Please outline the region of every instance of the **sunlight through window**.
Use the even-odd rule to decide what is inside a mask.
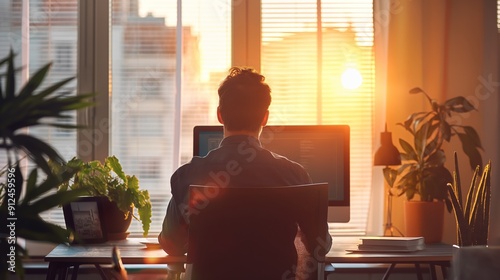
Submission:
[[[341,81],[342,85],[345,89],[349,89],[351,90],[356,89],[360,87],[362,83],[362,78],[361,74],[357,69],[353,68],[348,68],[342,73],[341,77]]]

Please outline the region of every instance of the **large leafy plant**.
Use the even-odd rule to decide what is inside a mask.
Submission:
[[[44,179],[39,183],[39,168],[34,168],[28,176],[25,187],[23,188],[24,177],[18,164],[14,166],[8,167],[2,173],[2,177],[8,179],[0,184],[1,193],[0,198],[0,218],[7,223],[10,227],[2,227],[0,234],[0,250],[7,253],[1,256],[0,273],[15,272],[22,278],[24,277],[23,260],[29,255],[27,250],[18,244],[18,238],[29,240],[48,242],[57,244],[70,242],[73,237],[69,231],[58,225],[45,221],[41,216],[42,213],[59,205],[73,201],[85,193],[85,190],[76,190],[65,193],[60,193],[54,192],[58,186],[71,178],[77,170],[70,168],[66,168],[57,174],[46,174]]]
[[[37,137],[28,133],[28,128],[42,125],[70,129],[78,128],[78,126],[64,121],[73,117],[67,113],[93,105],[88,101],[92,94],[72,95],[72,91],[62,88],[75,78],[73,77],[67,78],[48,86],[43,89],[38,89],[46,78],[52,64],[48,63],[33,74],[21,89],[16,94],[16,72],[21,69],[15,69],[14,62],[15,54],[11,51],[9,55],[0,61],[0,67],[6,64],[6,72],[2,75],[5,80],[3,89],[0,85],[0,147],[6,149],[8,158],[12,162],[19,161],[20,150],[25,152],[31,160],[47,174],[51,172],[48,161],[52,160],[62,163],[64,161],[57,151],[49,144]],[[16,160],[10,159],[12,155]]]
[[[96,161],[84,162],[78,158],[74,158],[65,165],[72,168],[76,168],[79,170],[74,176],[71,181],[61,185],[60,190],[63,192],[69,189],[75,190],[82,189],[86,189],[88,195],[95,196],[105,196],[111,201],[116,203],[118,207],[126,216],[131,215],[136,219],[142,222],[143,233],[146,237],[150,227],[152,211],[149,193],[146,189],[141,191],[138,178],[134,175],[125,174],[119,160],[114,156],[110,156],[105,159],[104,164],[97,160]],[[136,208],[140,217],[134,215],[134,208]]]
[[[402,149],[401,156],[403,163],[399,169],[394,169],[390,172],[392,177],[397,177],[398,179],[395,185],[400,191],[401,195],[405,194],[408,200],[414,199],[415,195],[419,195],[422,201],[430,201],[437,200],[446,202],[448,211],[451,211],[451,202],[448,196],[447,183],[452,182],[452,175],[445,166],[446,157],[442,147],[445,142],[450,142],[453,136],[457,136],[461,143],[464,153],[468,156],[470,165],[472,169],[483,163],[480,152],[482,148],[480,140],[476,130],[472,127],[452,122],[463,114],[475,110],[474,106],[465,98],[461,96],[454,97],[441,104],[431,97],[421,88],[416,87],[410,90],[410,94],[424,94],[428,101],[431,108],[429,111],[416,112],[410,115],[404,123],[397,123],[410,133],[413,139],[412,143],[399,139],[400,145]]]
[[[75,190],[64,193],[55,192],[61,184],[68,180],[76,173],[77,169],[69,167],[62,168],[55,174],[49,167],[48,161],[63,162],[62,156],[48,143],[33,135],[28,134],[29,128],[42,125],[59,127],[66,129],[73,129],[78,127],[63,121],[72,117],[67,113],[93,105],[90,101],[92,94],[78,95],[71,95],[71,91],[63,89],[73,78],[69,78],[41,88],[48,74],[51,64],[47,64],[34,73],[26,83],[16,92],[16,76],[20,69],[15,67],[14,61],[15,55],[11,50],[8,56],[0,60],[0,122],[0,147],[6,154],[7,164],[0,173],[0,217],[3,222],[7,220],[10,227],[1,227],[0,232],[0,245],[2,254],[0,258],[0,278],[4,278],[7,271],[15,272],[23,279],[24,273],[22,259],[28,256],[28,251],[17,243],[18,238],[57,243],[64,243],[70,241],[71,236],[69,231],[62,227],[48,222],[41,218],[41,213],[54,207],[75,200],[82,194],[85,190]],[[25,180],[20,164],[25,155],[36,164]]]

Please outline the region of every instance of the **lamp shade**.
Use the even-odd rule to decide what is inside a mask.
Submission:
[[[393,145],[392,140],[392,133],[387,131],[387,128],[386,131],[381,133],[381,145],[375,154],[374,159],[374,165],[381,165],[385,166],[394,165],[401,165],[401,157],[399,152],[397,148]]]

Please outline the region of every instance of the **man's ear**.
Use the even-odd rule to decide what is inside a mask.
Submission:
[[[220,108],[218,105],[217,110],[217,118],[219,122],[219,123],[224,124],[224,122],[221,115]]]
[[[262,121],[261,126],[263,127],[267,124],[269,115],[269,110],[266,110],[265,114]]]

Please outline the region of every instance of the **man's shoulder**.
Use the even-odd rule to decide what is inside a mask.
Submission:
[[[193,168],[197,166],[197,165],[204,164],[207,160],[207,158],[205,157],[197,156],[193,156],[189,162],[183,164],[177,168],[176,172],[179,171],[190,170],[188,169]]]
[[[284,164],[296,167],[297,168],[304,169],[304,167],[299,163],[290,159],[285,156],[282,155],[268,150],[268,151],[275,160]]]
[[[270,154],[277,165],[281,166],[282,170],[287,170],[300,178],[300,181],[304,183],[309,183],[311,180],[309,175],[306,169],[299,163],[288,158],[287,157],[277,153],[270,151],[269,152]]]

